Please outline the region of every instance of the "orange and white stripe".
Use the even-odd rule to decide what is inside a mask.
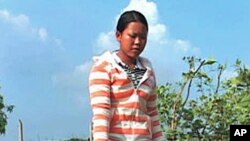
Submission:
[[[93,140],[96,141],[143,141],[164,141],[166,140],[162,132],[159,116],[156,103],[157,97],[155,90],[156,86],[154,73],[150,63],[147,59],[140,57],[140,60],[143,66],[147,68],[147,70],[137,88],[134,87],[132,81],[128,77],[125,71],[118,65],[116,63],[110,52],[107,52],[98,58],[97,58],[92,68],[89,78],[89,87],[92,109],[93,107]]]

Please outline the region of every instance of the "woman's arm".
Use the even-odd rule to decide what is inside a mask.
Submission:
[[[89,81],[89,88],[91,101],[91,105],[93,110],[93,117],[92,122],[93,126],[93,130],[92,132],[94,141],[107,141],[108,139],[109,128],[110,122],[110,79],[109,74],[105,69],[105,65],[103,64],[99,64],[101,65],[93,66],[93,67],[90,74]]]
[[[153,72],[154,81],[154,85],[153,88],[154,92],[151,94],[147,103],[147,108],[148,114],[151,118],[151,124],[152,130],[151,128],[152,134],[152,140],[155,141],[166,141],[164,134],[161,128],[160,116],[158,111],[157,104],[157,95],[156,84],[156,80]]]

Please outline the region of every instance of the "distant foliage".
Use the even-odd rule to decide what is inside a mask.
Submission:
[[[229,141],[229,127],[233,124],[250,124],[250,70],[243,65],[241,61],[237,60],[234,66],[234,72],[232,72],[233,76],[223,77],[223,73],[227,69],[226,65],[218,64],[215,59],[211,58],[212,59],[204,60],[193,57],[184,57],[183,60],[186,61],[189,67],[188,71],[183,73],[181,81],[175,84],[168,83],[158,87],[159,101],[158,107],[161,114],[161,120],[168,140],[173,141],[202,141],[206,140],[217,141]],[[190,95],[197,98],[190,98]]]
[[[7,121],[8,118],[7,113],[11,113],[13,111],[14,105],[8,105],[4,104],[4,99],[2,95],[1,94],[0,92],[0,135],[2,135],[6,133],[6,127],[8,122]],[[0,88],[1,90],[1,86]]]
[[[84,139],[76,138],[72,138],[68,140],[64,140],[67,141],[88,141],[88,139]]]

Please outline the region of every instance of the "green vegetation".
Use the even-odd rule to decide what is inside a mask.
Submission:
[[[235,74],[229,78],[223,77],[223,73],[227,69],[225,65],[218,64],[215,59],[204,60],[193,57],[184,57],[183,60],[187,62],[189,68],[187,72],[183,73],[181,81],[175,84],[168,83],[158,87],[159,101],[158,105],[161,116],[162,125],[168,139],[171,141],[175,140],[182,141],[190,140],[195,141],[213,140],[228,141],[229,139],[229,131],[230,125],[237,124],[250,124],[250,70],[243,65],[241,61],[237,60],[234,66],[233,65],[234,70],[231,74]],[[195,95],[196,99],[190,98],[192,94]]]
[[[13,111],[14,106],[12,105],[8,105],[4,104],[4,99],[2,95],[1,94],[0,92],[0,135],[1,135],[5,134],[6,130],[8,116],[7,115],[8,111],[9,113]],[[1,86],[0,88],[1,90]]]
[[[68,140],[64,140],[67,141],[88,141],[88,139],[84,139],[76,138],[72,138]]]

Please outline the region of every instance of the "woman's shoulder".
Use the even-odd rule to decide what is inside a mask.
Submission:
[[[152,64],[150,60],[148,58],[140,56],[139,59],[143,66],[149,67],[152,68]]]
[[[92,68],[98,67],[99,68],[106,68],[111,65],[111,58],[112,56],[110,51],[107,51],[101,54],[102,55],[95,56],[91,59],[93,59],[93,63]]]

